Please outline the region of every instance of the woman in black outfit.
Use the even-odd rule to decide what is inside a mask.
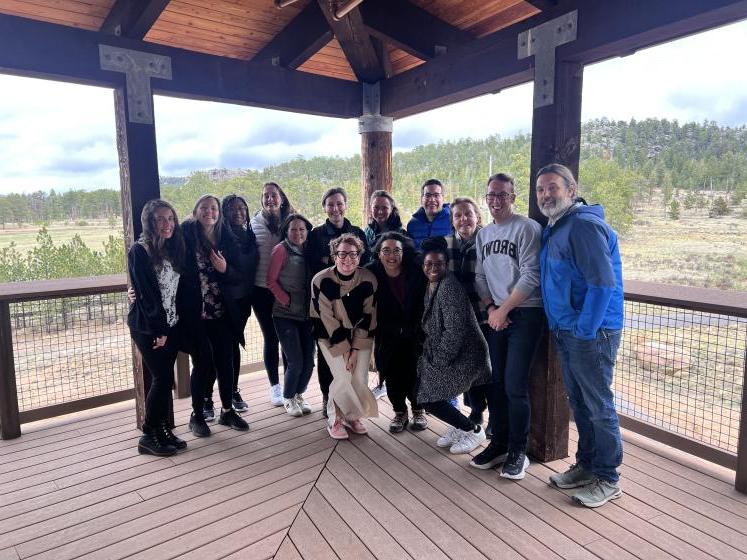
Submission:
[[[415,396],[418,357],[420,352],[419,338],[426,284],[426,279],[415,261],[415,248],[411,239],[398,232],[387,232],[382,234],[373,249],[374,260],[366,267],[375,274],[378,282],[377,295],[377,324],[374,351],[380,383],[386,383],[387,394],[395,413],[389,427],[391,433],[401,432],[409,423],[406,400],[409,399],[412,410],[412,430],[423,430],[428,426],[425,411],[417,403]]]
[[[186,267],[189,272],[190,329],[196,348],[192,356],[194,363],[191,384],[193,410],[189,426],[196,437],[205,437],[211,434],[203,416],[204,396],[211,369],[215,369],[222,407],[218,423],[242,431],[248,430],[248,424],[237,414],[232,405],[232,398],[234,375],[233,356],[235,340],[239,339],[236,302],[231,299],[232,287],[244,280],[238,241],[230,229],[223,221],[217,196],[203,195],[196,203],[192,216],[182,224],[186,249]]]
[[[170,456],[187,447],[187,443],[174,435],[167,424],[167,416],[171,406],[174,365],[179,347],[179,316],[181,309],[177,309],[177,293],[185,258],[185,246],[175,210],[168,202],[157,199],[146,202],[141,215],[142,233],[138,241],[131,246],[128,255],[128,271],[131,283],[137,295],[128,312],[128,324],[133,339],[142,356],[143,362],[151,376],[151,383],[145,402],[145,417],[142,428],[144,434],[138,441],[138,452],[160,456]]]

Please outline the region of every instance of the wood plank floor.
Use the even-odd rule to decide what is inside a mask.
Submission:
[[[433,444],[446,427],[431,417],[428,431],[389,435],[388,424],[393,412],[386,398],[380,401],[380,417],[366,423],[370,434],[335,443],[328,436],[321,415],[318,388],[308,394],[315,412],[303,418],[292,418],[268,403],[267,381],[261,372],[244,376],[241,390],[249,405],[250,432],[239,433],[214,424],[212,438],[195,439],[187,431],[189,400],[175,401],[177,432],[188,440],[189,449],[169,459],[137,455],[132,401],[24,426],[22,438],[0,442],[0,559],[101,559],[138,558],[152,560],[176,558],[287,559],[483,559],[488,558],[661,559],[747,559],[747,497],[733,490],[734,473],[627,432],[621,482],[626,496],[595,511],[573,505],[567,494],[547,485],[547,476],[568,466],[570,459],[531,465],[525,480],[514,482],[499,478],[496,472],[471,469],[468,455],[451,455]],[[570,447],[575,448],[577,434],[571,429]]]

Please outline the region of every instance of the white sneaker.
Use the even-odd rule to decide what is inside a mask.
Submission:
[[[482,443],[487,440],[484,429],[480,426],[478,432],[471,431],[467,432],[459,430],[460,436],[458,440],[454,442],[450,448],[450,453],[457,454],[469,453],[477,448]]]
[[[306,400],[302,394],[296,394],[294,398],[303,414],[309,414],[312,410],[310,404]]]
[[[270,401],[273,406],[284,406],[283,392],[282,388],[279,384],[275,384],[270,387]]]
[[[387,395],[387,390],[385,385],[380,386],[382,387],[375,387],[371,390],[376,400],[378,400]]]
[[[449,426],[446,432],[435,442],[438,447],[451,447],[458,439],[462,432],[453,426]]]
[[[303,412],[295,398],[291,398],[289,399],[285,399],[283,404],[287,413],[292,416],[299,417],[303,415]]]

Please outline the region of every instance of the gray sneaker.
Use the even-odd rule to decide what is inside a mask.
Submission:
[[[587,485],[594,481],[594,476],[581,465],[579,463],[575,463],[565,472],[553,474],[549,478],[552,485],[562,489],[568,489],[575,488]]]
[[[571,497],[573,501],[581,505],[591,508],[599,507],[605,504],[610,500],[619,498],[624,494],[617,483],[613,483],[596,478],[592,483],[587,485]]]

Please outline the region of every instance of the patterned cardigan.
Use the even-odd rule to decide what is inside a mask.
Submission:
[[[341,284],[333,266],[316,274],[312,281],[312,286],[310,315],[313,321],[315,334],[319,343],[327,348],[333,356],[342,356],[349,352],[351,348],[362,349],[372,349],[376,326],[375,294],[377,289],[377,280],[374,274],[368,270],[358,267],[354,274],[350,290],[342,294]]]

